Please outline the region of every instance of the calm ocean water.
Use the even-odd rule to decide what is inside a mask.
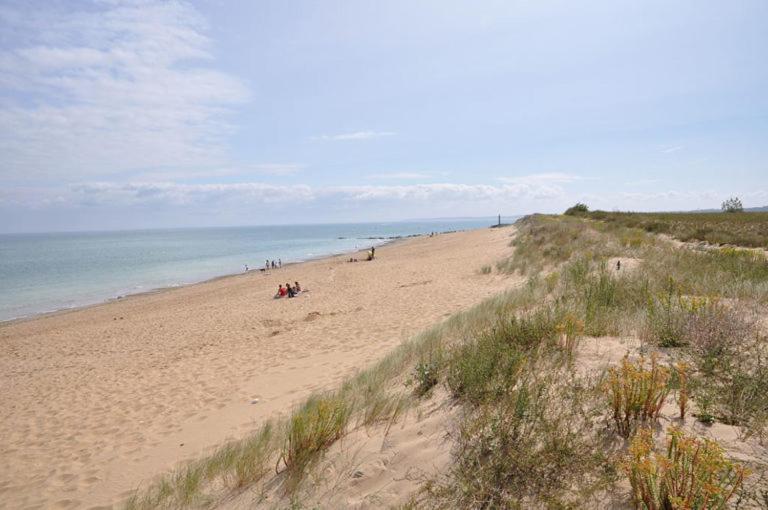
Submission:
[[[97,303],[120,296],[202,281],[213,277],[242,272],[245,264],[254,269],[262,268],[266,259],[282,259],[283,264],[385,243],[387,237],[487,227],[494,221],[490,218],[411,222],[241,227],[73,233],[25,234],[0,234],[0,321],[23,317],[40,313]]]

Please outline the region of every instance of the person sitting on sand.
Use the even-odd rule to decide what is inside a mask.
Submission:
[[[284,297],[287,295],[287,291],[280,283],[279,286],[277,294],[276,293],[275,298],[279,298]]]
[[[301,292],[301,288],[299,283],[300,282],[296,281],[294,283],[294,290],[296,294],[297,294]]]
[[[289,298],[291,298],[295,297],[295,289],[292,287],[291,287],[290,283],[286,283],[287,293]]]

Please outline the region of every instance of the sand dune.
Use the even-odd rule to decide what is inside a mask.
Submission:
[[[412,239],[377,249],[376,261],[348,263],[349,255],[289,266],[264,274],[259,271],[174,290],[132,297],[117,302],[0,326],[0,457],[0,508],[88,508],[114,505],[145,480],[230,438],[242,436],[265,418],[285,411],[314,390],[332,387],[345,377],[376,360],[406,338],[448,315],[501,290],[511,282],[501,275],[481,275],[478,270],[509,252],[510,228],[481,230]],[[295,299],[272,300],[277,284],[298,280],[310,291]]]

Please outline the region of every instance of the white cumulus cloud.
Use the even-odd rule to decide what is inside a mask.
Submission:
[[[33,8],[18,12],[6,7],[0,14],[0,30],[25,35],[14,39],[17,44],[0,51],[0,178],[84,178],[134,170],[222,164],[225,152],[224,137],[233,130],[226,119],[232,105],[247,99],[247,89],[238,79],[209,67],[213,56],[204,21],[191,6],[183,2],[165,2],[157,0],[96,2],[82,10],[70,10],[67,3],[38,14]]]

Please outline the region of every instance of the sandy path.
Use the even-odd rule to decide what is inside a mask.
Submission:
[[[349,263],[342,256],[291,266],[265,274],[256,272],[0,327],[0,508],[87,508],[113,505],[144,480],[231,437],[240,437],[266,417],[285,411],[314,390],[329,387],[382,356],[401,341],[450,314],[503,289],[510,281],[499,275],[480,275],[478,269],[509,253],[510,228],[481,230],[413,239],[377,249],[377,261]],[[311,291],[293,300],[271,300],[278,283],[298,280]]]

